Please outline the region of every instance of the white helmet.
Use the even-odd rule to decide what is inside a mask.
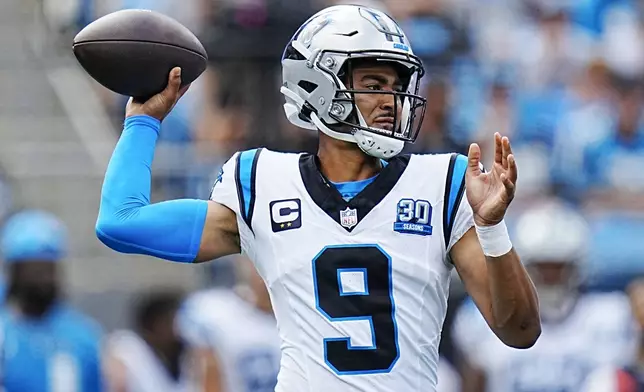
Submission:
[[[283,84],[281,91],[286,97],[284,108],[290,122],[299,127],[312,130],[319,130],[336,139],[357,143],[366,154],[381,158],[389,158],[398,154],[404,147],[404,143],[415,141],[425,112],[426,100],[418,94],[421,79],[424,74],[424,69],[419,58],[413,55],[408,40],[396,22],[383,12],[368,7],[353,5],[340,5],[327,8],[317,13],[301,26],[287,46],[282,58],[283,74]],[[398,69],[404,86],[401,92],[379,90],[375,91],[354,90],[350,63],[357,59],[371,59],[395,64]],[[394,94],[394,129],[390,130],[369,127],[355,104],[354,98],[356,94],[375,94]],[[341,80],[348,75],[348,86]]]
[[[579,287],[582,282],[582,264],[586,257],[590,231],[585,219],[572,208],[558,201],[549,201],[532,208],[522,214],[517,221],[514,244],[523,262],[530,273],[538,292],[541,312],[544,319],[552,321],[560,320],[567,315],[575,303]]]

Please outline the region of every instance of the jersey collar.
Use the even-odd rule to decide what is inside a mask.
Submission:
[[[348,201],[344,200],[334,185],[321,173],[317,156],[309,154],[302,154],[299,161],[300,172],[305,188],[313,200],[329,217],[337,222],[342,227],[350,233],[365,218],[374,207],[380,203],[396,184],[404,172],[409,162],[410,155],[399,155],[391,159],[374,181],[369,184],[359,193]],[[357,210],[357,223],[350,227],[342,226],[340,212],[347,210]]]

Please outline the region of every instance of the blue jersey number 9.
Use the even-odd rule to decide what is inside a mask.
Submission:
[[[327,246],[313,259],[313,273],[317,310],[330,321],[337,322],[353,320],[366,320],[370,322],[372,341],[372,346],[353,346],[350,337],[336,338],[326,338],[323,342],[326,362],[331,369],[338,374],[360,374],[389,373],[399,357],[398,339],[392,288],[391,258],[378,245],[359,245],[357,246]]]

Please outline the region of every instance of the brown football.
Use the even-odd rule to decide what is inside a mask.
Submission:
[[[78,61],[88,74],[105,87],[117,93],[143,100],[163,90],[167,84],[169,71],[175,66],[182,67],[182,85],[192,83],[207,67],[207,53],[198,39],[189,29],[170,17],[153,11],[146,10],[130,9],[115,12],[102,17],[88,25],[76,35],[73,44],[73,51]]]

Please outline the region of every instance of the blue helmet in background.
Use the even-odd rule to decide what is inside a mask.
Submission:
[[[64,224],[52,214],[43,211],[33,210],[26,210],[9,217],[0,233],[0,251],[5,263],[10,264],[23,261],[58,261],[66,256],[68,247],[67,238],[67,230]]]

